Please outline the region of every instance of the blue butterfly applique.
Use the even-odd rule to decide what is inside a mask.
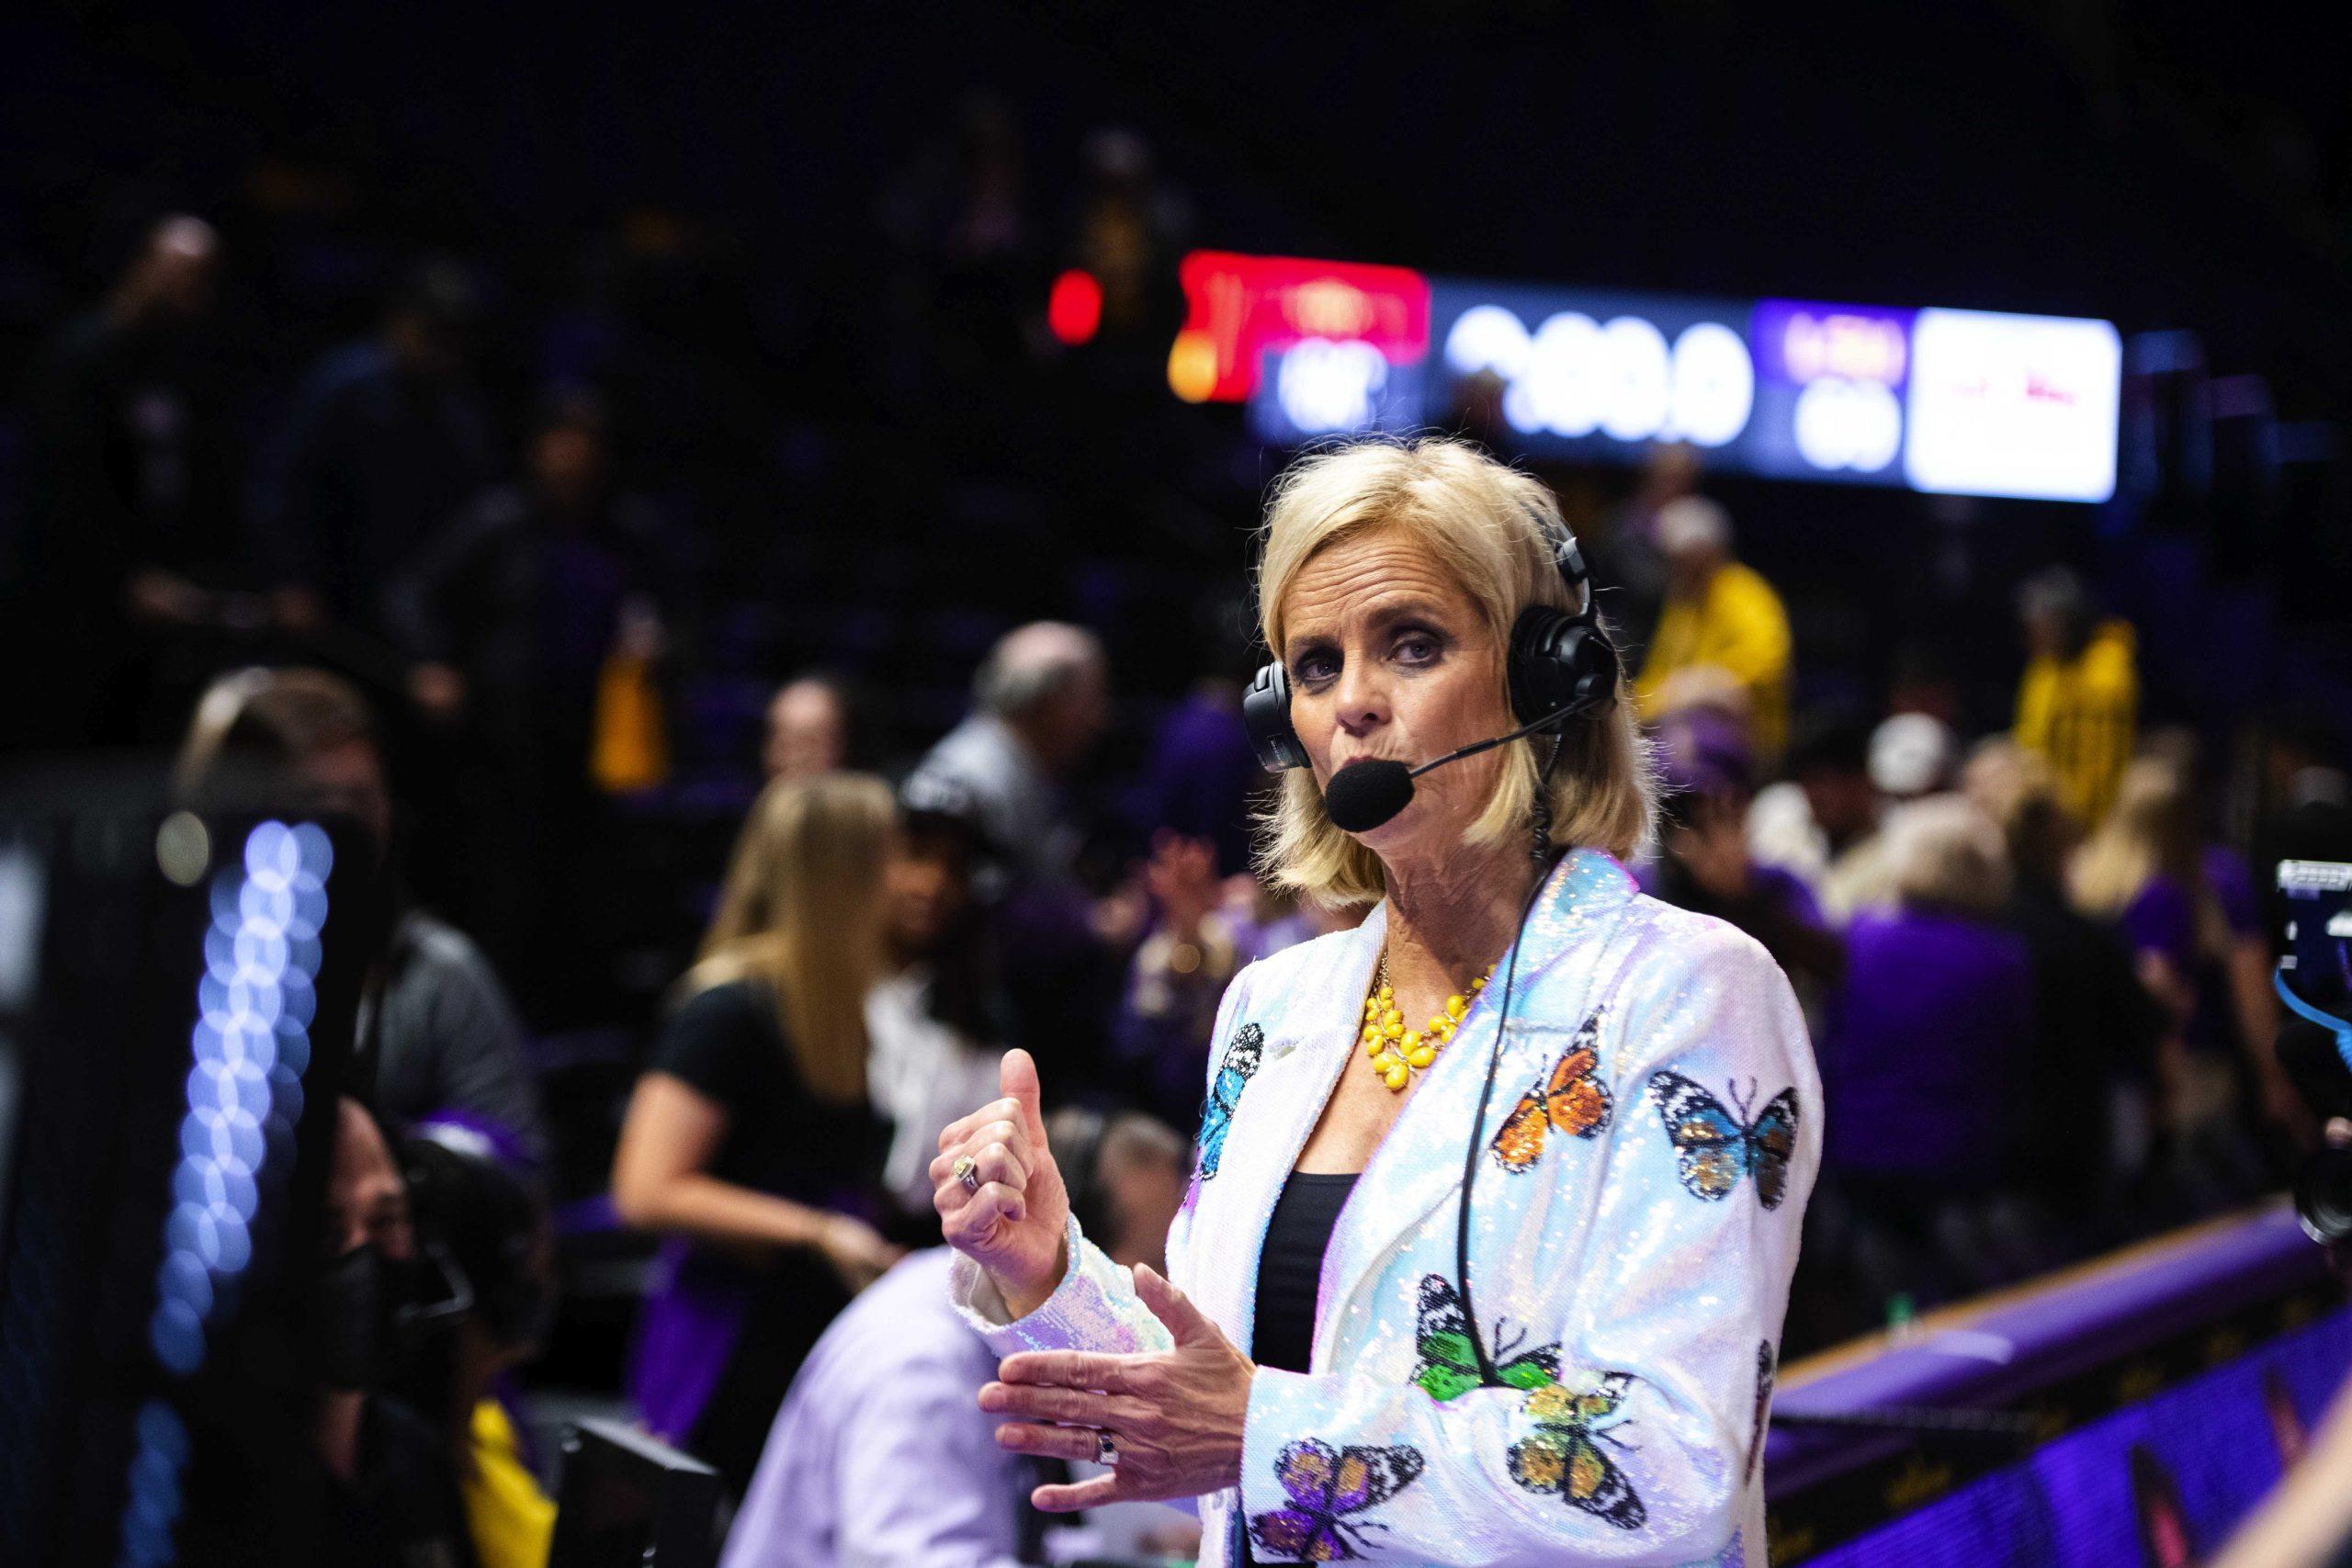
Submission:
[[[1263,1030],[1256,1023],[1246,1023],[1238,1030],[1227,1046],[1219,1070],[1202,1109],[1197,1175],[1204,1181],[1216,1176],[1224,1145],[1244,1088],[1259,1066],[1263,1043]]]
[[[1679,1179],[1688,1191],[1703,1200],[1719,1201],[1731,1193],[1744,1176],[1754,1175],[1759,1201],[1766,1210],[1777,1209],[1785,1195],[1798,1131],[1798,1111],[1793,1088],[1783,1089],[1770,1100],[1751,1122],[1747,1114],[1758,1087],[1752,1079],[1744,1098],[1734,1082],[1725,1086],[1737,1110],[1736,1116],[1700,1083],[1672,1071],[1658,1071],[1647,1083],[1677,1155]]]

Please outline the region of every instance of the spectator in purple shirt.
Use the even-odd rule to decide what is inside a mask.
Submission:
[[[2309,1132],[2300,1099],[2272,1054],[2276,1013],[2268,993],[2268,948],[2250,874],[2238,856],[2201,843],[2188,772],[2175,757],[2139,757],[2126,768],[2115,806],[2078,856],[2072,879],[2075,897],[2086,912],[2114,923],[2131,945],[2142,981],[2167,1007],[2171,1021],[2158,1055],[2167,1125],[2183,1143],[2199,1145],[2236,1172],[2217,1172],[2217,1180],[2259,1188],[2264,1179],[2237,1130],[2240,1110],[2255,1108],[2299,1131]]]
[[[1848,970],[1831,1002],[1820,1056],[1826,1104],[1825,1162],[1849,1215],[1848,1259],[1866,1290],[1929,1300],[2016,1278],[2043,1261],[2037,1224],[2014,1197],[2014,1140],[2028,1097],[2034,1017],[2034,976],[2025,940],[1995,923],[2011,883],[1998,828],[1960,796],[1935,796],[1897,808],[1886,824],[1895,905],[1858,914],[1847,931]]]

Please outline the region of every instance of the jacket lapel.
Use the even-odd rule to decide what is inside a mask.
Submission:
[[[1459,1190],[1500,1008],[1508,953],[1453,1041],[1427,1072],[1367,1165],[1335,1227],[1318,1284],[1314,1363],[1326,1365],[1347,1304],[1397,1241]],[[1544,974],[1611,925],[1636,890],[1624,867],[1601,852],[1577,849],[1558,863],[1521,938],[1512,987],[1510,1029],[1487,1110],[1482,1141],[1490,1142],[1538,1067],[1532,1054],[1553,1047],[1557,1032],[1547,1030],[1539,1047],[1525,1043],[1531,1002]],[[1352,991],[1340,990],[1338,976],[1320,1003],[1344,1029],[1339,1065],[1344,1066],[1356,1042],[1360,999],[1372,970],[1368,960]],[[1286,1156],[1292,1163],[1325,1099],[1319,1092],[1304,1112],[1307,1122]]]
[[[1368,987],[1385,937],[1386,912],[1385,902],[1300,973],[1283,992],[1253,998],[1245,1020],[1263,1031],[1260,1066],[1242,1095],[1227,1138],[1216,1178],[1199,1184],[1191,1235],[1198,1271],[1191,1290],[1204,1312],[1246,1352],[1252,1334],[1259,1264],[1271,1213],[1355,1044],[1361,1023],[1360,1000]]]

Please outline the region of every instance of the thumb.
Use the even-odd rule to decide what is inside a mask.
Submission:
[[[1132,1272],[1138,1297],[1170,1332],[1176,1346],[1182,1348],[1221,1342],[1222,1334],[1186,1296],[1148,1265],[1136,1263]]]
[[[1001,1092],[1016,1102],[1020,1108],[1026,1135],[1041,1147],[1046,1143],[1041,1111],[1041,1087],[1034,1058],[1025,1050],[1014,1048],[1007,1051],[1001,1059],[1000,1072]]]

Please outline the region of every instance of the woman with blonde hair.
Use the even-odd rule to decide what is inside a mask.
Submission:
[[[2142,958],[2143,979],[2179,1010],[2184,1023],[2193,1000],[2192,977],[2199,952],[2225,941],[2224,919],[2203,877],[2193,804],[2182,770],[2170,759],[2143,755],[2124,768],[2110,813],[2078,852],[2070,880],[2075,898],[2086,912],[2124,927]]]
[[[710,1461],[742,1490],[795,1369],[836,1311],[898,1257],[868,1222],[890,1133],[867,1097],[865,997],[882,969],[883,881],[899,830],[893,794],[880,779],[839,773],[771,784],[759,796],[732,856],[717,914],[631,1100],[613,1165],[612,1201],[625,1223],[663,1235],[663,1281],[641,1317],[632,1371],[633,1392],[649,1427]]]
[[[1262,875],[1320,903],[1375,902],[1365,920],[1249,965],[1224,993],[1191,1190],[1169,1236],[1170,1276],[1115,1267],[1072,1219],[1026,1053],[1005,1055],[1001,1098],[948,1127],[933,1169],[960,1305],[1007,1359],[978,1396],[1011,1449],[1113,1466],[1108,1475],[1035,1495],[1050,1510],[1127,1498],[1199,1500],[1205,1564],[1377,1556],[1389,1562],[1763,1562],[1761,1436],[1800,1225],[1818,1157],[1818,1089],[1796,1000],[1763,947],[1726,924],[1644,897],[1621,863],[1652,837],[1652,785],[1623,680],[1554,499],[1541,484],[1454,441],[1340,447],[1295,466],[1272,498],[1259,574],[1261,627],[1274,659],[1253,690],[1253,740],[1286,778],[1261,852]],[[1414,784],[1405,767],[1464,753]]]
[[[2215,1134],[2212,1153],[2247,1168],[2233,1178],[2242,1187],[2262,1179],[2225,1130],[2242,1086],[2256,1097],[2253,1106],[2291,1128],[2308,1133],[2308,1111],[2273,1054],[2276,1012],[2269,984],[2269,951],[2252,880],[2243,860],[2202,842],[2190,768],[2181,756],[2152,754],[2137,757],[2124,769],[2112,808],[2076,854],[2071,889],[2085,912],[2116,926],[2133,951],[2142,982],[2167,1009],[2171,1022],[2157,1060],[2175,1129]]]

